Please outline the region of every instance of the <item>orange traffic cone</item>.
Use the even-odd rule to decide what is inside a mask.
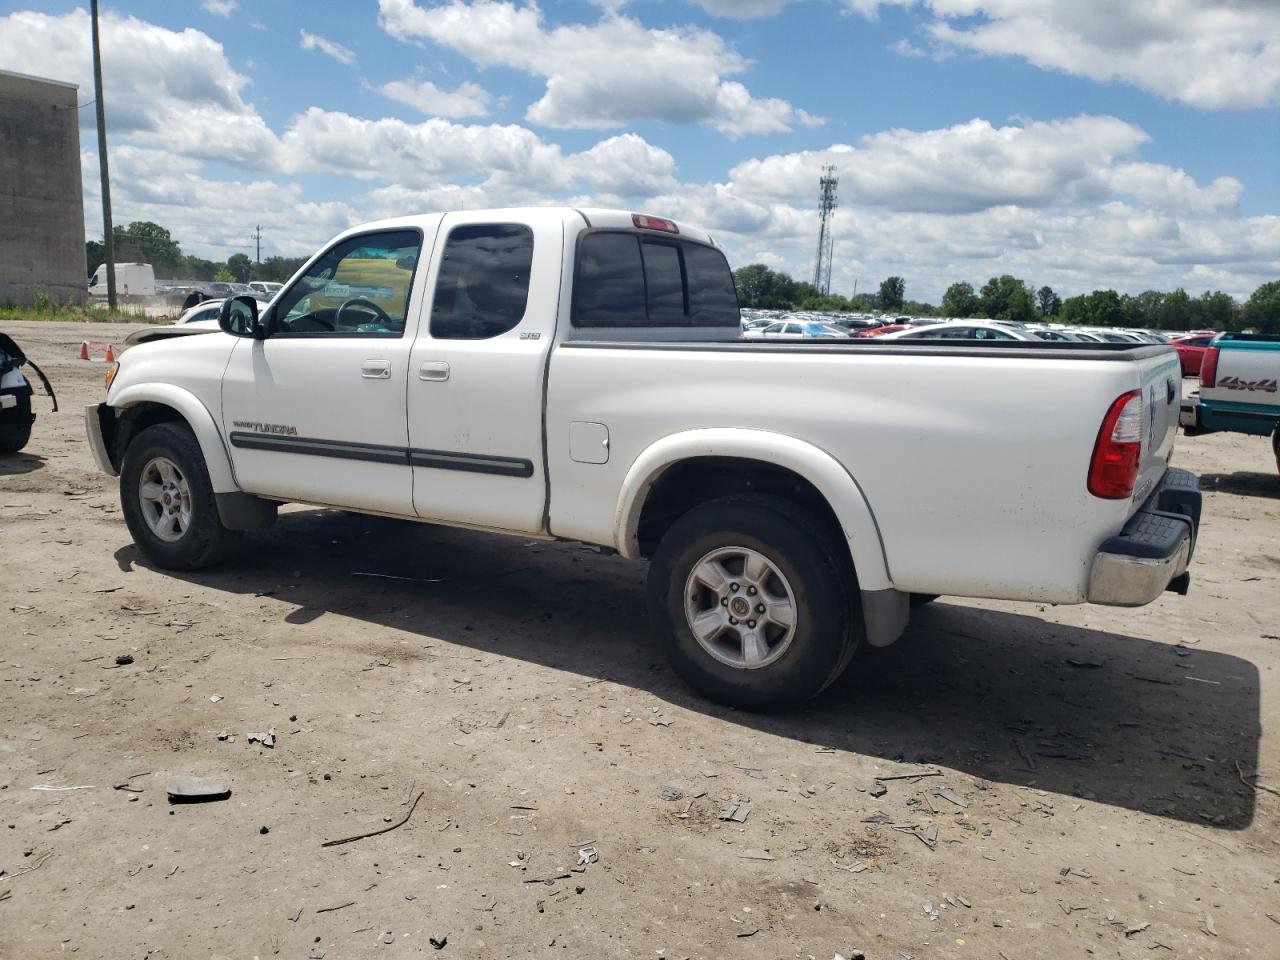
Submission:
[[[115,362],[115,357],[112,343],[108,344],[106,350],[104,361],[105,363],[110,364]]]
[[[90,360],[89,349],[89,345],[87,341],[83,341],[81,347],[79,356],[81,360]]]

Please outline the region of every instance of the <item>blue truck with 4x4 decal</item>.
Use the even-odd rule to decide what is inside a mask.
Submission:
[[[1200,392],[1182,401],[1180,422],[1188,434],[1228,431],[1271,437],[1279,469],[1280,462],[1280,334],[1223,333],[1214,339],[1202,360]]]

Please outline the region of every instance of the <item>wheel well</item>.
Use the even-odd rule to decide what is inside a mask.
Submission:
[[[825,498],[811,482],[789,469],[760,461],[727,457],[699,457],[681,461],[666,469],[654,483],[643,506],[637,530],[641,556],[650,557],[671,525],[691,509],[702,503],[722,497],[748,493],[765,494],[805,507],[820,521],[823,527],[836,533],[843,556],[850,556],[838,518]]]
[[[181,413],[172,407],[154,401],[145,401],[130,406],[123,411],[117,421],[115,441],[112,451],[115,465],[118,469],[122,462],[124,454],[133,437],[150,426],[162,423],[174,422],[186,424],[187,422]]]

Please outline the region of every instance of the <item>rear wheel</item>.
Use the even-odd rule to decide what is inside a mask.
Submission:
[[[146,428],[131,441],[124,455],[120,476],[122,510],[135,543],[149,560],[164,569],[193,570],[210,566],[228,557],[240,540],[241,533],[229,530],[220,523],[211,483],[197,440],[186,425],[163,423]]]
[[[701,694],[726,705],[752,711],[798,705],[819,692],[841,674],[859,634],[851,628],[853,577],[834,540],[811,514],[769,497],[735,497],[708,502],[688,512],[671,527],[657,549],[647,577],[650,614],[660,642],[677,673]]]
[[[1278,471],[1280,471],[1280,424],[1278,424],[1276,430],[1273,434],[1272,439],[1273,453],[1274,451]]]

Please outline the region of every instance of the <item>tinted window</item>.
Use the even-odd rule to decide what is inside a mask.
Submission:
[[[647,294],[649,325],[670,326],[682,325],[686,322],[685,295],[685,286],[679,246],[675,245],[644,242],[642,246]]]
[[[336,244],[322,255],[275,303],[273,335],[299,335],[334,334],[376,336],[401,336],[404,330],[408,301],[421,244],[421,234],[415,230],[397,230],[351,237]]]
[[[533,234],[529,227],[517,224],[478,224],[456,227],[451,231],[445,246],[433,303],[430,330],[432,338],[474,340],[495,337],[514,329],[523,319],[527,305],[533,249]]]
[[[765,327],[763,332],[768,333],[781,333],[784,327],[784,323],[776,322],[770,324]]]
[[[688,287],[689,309],[689,323],[699,326],[732,326],[738,324],[739,308],[734,281],[725,256],[717,249],[696,244],[685,244],[683,248]]]
[[[1183,341],[1185,345],[1200,347],[1207,347],[1213,338],[1208,337],[1195,337]]]
[[[647,323],[644,280],[638,237],[631,233],[597,233],[586,236],[581,245],[574,298],[574,323],[585,326],[643,326]]]
[[[641,240],[635,233],[603,231],[586,235],[580,246],[574,297],[574,323],[578,326],[716,326],[739,327],[741,320],[733,279],[724,255],[714,248],[681,240]]]

